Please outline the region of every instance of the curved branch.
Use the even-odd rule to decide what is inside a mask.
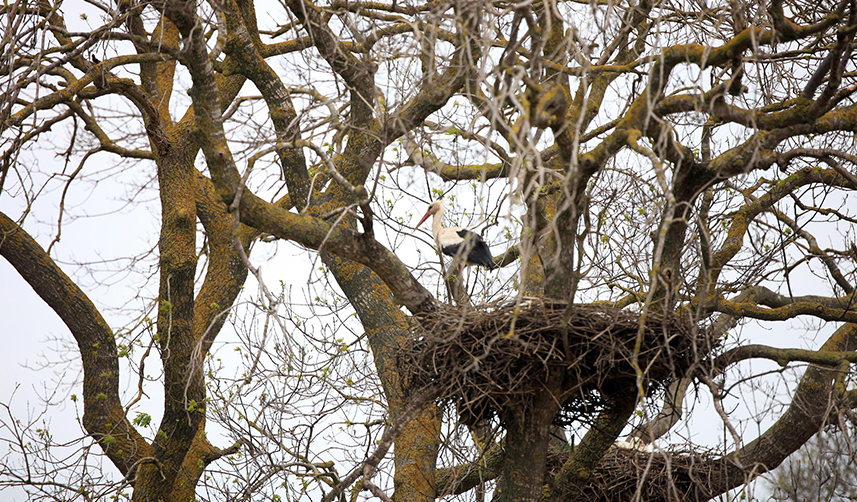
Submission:
[[[426,155],[415,141],[407,135],[402,140],[403,146],[409,157],[409,162],[441,177],[444,181],[461,180],[484,180],[508,176],[510,161],[489,164],[463,165],[454,165],[443,162],[432,155]]]
[[[125,477],[129,476],[143,458],[154,456],[152,446],[141,436],[126,418],[119,396],[119,369],[116,343],[112,331],[95,306],[83,291],[64,273],[33,238],[15,222],[0,211],[0,253],[68,327],[79,348],[83,370],[83,391],[84,409],[83,424],[87,432],[95,438],[113,463]]]
[[[777,421],[758,438],[737,451],[713,462],[723,467],[710,469],[713,476],[709,479],[710,498],[723,493],[747,481],[776,467],[788,456],[799,448],[824,426],[837,399],[849,397],[833,395],[834,382],[841,370],[821,367],[809,367],[802,377],[789,408]],[[820,352],[836,352],[853,353],[857,348],[857,324],[844,324],[820,347]],[[736,465],[743,469],[737,470],[730,468]]]
[[[435,399],[440,392],[436,389],[427,391],[413,397],[409,407],[401,413],[395,423],[386,429],[378,442],[378,447],[373,453],[349,474],[333,487],[323,498],[323,502],[329,502],[333,500],[360,477],[370,478],[392,445],[394,440],[406,427],[411,420],[417,417],[424,406]]]
[[[796,297],[784,305],[770,308],[752,304],[730,301],[722,297],[717,300],[713,310],[739,317],[747,317],[760,320],[781,321],[791,319],[801,315],[810,315],[824,320],[838,322],[857,322],[857,311],[854,307],[857,295],[850,295],[839,298],[809,297]]]
[[[480,32],[478,25],[477,16],[467,12],[461,12],[462,19],[459,34],[461,39],[457,43],[449,65],[446,71],[441,75],[432,72],[430,77],[424,80],[421,87],[413,98],[399,106],[390,116],[384,125],[386,129],[384,137],[390,142],[404,135],[446,104],[453,95],[461,90],[473,72],[473,64],[478,61],[481,54],[479,44],[467,39],[468,36],[477,36]]]
[[[633,444],[635,439],[645,444],[649,444],[663,436],[681,419],[683,413],[682,408],[685,395],[688,388],[692,381],[690,377],[683,377],[670,384],[665,393],[663,406],[653,418],[635,427],[627,436],[627,440]]]
[[[790,362],[805,362],[828,367],[838,367],[844,362],[857,363],[857,352],[851,351],[838,351],[812,350],[793,348],[778,348],[757,344],[753,344],[733,348],[715,358],[712,364],[715,370],[720,371],[733,364],[750,359],[768,359],[776,362],[782,366],[786,366]]]
[[[816,257],[822,262],[829,272],[830,276],[843,291],[848,294],[852,294],[855,290],[851,284],[843,274],[833,257],[823,251],[818,245],[816,238],[794,220],[781,211],[773,207],[770,210],[779,220],[787,225],[797,235],[804,239],[808,245],[810,254]]]
[[[833,169],[803,169],[792,174],[775,184],[766,194],[753,200],[732,215],[732,221],[725,239],[720,249],[713,253],[710,262],[711,276],[709,280],[709,288],[711,294],[722,270],[730,260],[736,256],[743,246],[744,237],[749,229],[751,223],[757,216],[773,207],[776,202],[793,193],[795,189],[814,183],[819,183],[835,186],[847,183],[846,179]]]
[[[300,133],[297,117],[289,92],[276,74],[257,49],[252,36],[239,12],[237,4],[224,2],[224,12],[229,30],[229,42],[226,46],[226,52],[237,60],[239,71],[252,81],[260,91],[269,109],[269,113],[276,132],[278,147],[277,151],[280,161],[283,174],[293,201],[297,203],[309,199],[310,180],[303,151],[296,146],[287,147],[285,143],[299,141]]]
[[[84,122],[87,131],[94,135],[99,142],[100,146],[100,150],[116,154],[124,158],[129,158],[155,160],[155,154],[147,150],[124,148],[116,144],[101,127],[95,119],[85,111],[81,105],[76,101],[73,100],[66,103],[73,112],[78,117]]]
[[[291,240],[313,249],[323,249],[367,266],[377,273],[393,293],[397,301],[406,306],[412,313],[416,313],[435,309],[435,299],[411,274],[409,269],[390,251],[377,241],[367,236],[341,226],[334,226],[322,219],[307,215],[299,215],[275,206],[260,199],[253,194],[246,193],[242,197],[240,211],[242,222],[279,238]]]
[[[142,55],[131,55],[115,57],[95,65],[81,78],[71,83],[66,87],[34,101],[2,121],[0,125],[0,132],[19,125],[36,111],[48,109],[71,100],[88,86],[99,80],[99,84],[103,83],[108,87],[134,101],[137,106],[150,109],[153,116],[157,116],[157,109],[152,106],[142,92],[136,93],[132,90],[137,87],[131,80],[115,77],[108,71],[117,66],[150,62],[161,62],[168,61],[170,57],[160,54],[144,54]]]

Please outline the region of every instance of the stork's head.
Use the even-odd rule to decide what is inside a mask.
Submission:
[[[418,227],[427,219],[432,215],[436,214],[443,211],[442,201],[438,200],[431,203],[429,206],[427,211],[420,221],[418,222],[417,227]]]

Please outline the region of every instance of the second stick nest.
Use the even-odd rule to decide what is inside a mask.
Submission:
[[[546,391],[545,382],[561,380],[559,398],[566,420],[576,420],[598,411],[605,405],[604,396],[627,394],[636,395],[638,373],[647,395],[684,373],[695,359],[696,346],[704,340],[696,324],[677,315],[663,316],[650,315],[643,321],[641,313],[598,305],[569,305],[563,302],[531,298],[521,302],[460,308],[445,305],[431,314],[421,316],[416,338],[402,351],[405,361],[414,373],[412,382],[417,385],[434,386],[440,390],[441,399],[454,402],[464,421],[486,418],[509,407],[526,403],[534,394]]]

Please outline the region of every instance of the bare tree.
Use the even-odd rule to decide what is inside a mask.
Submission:
[[[855,167],[854,37],[857,30],[857,3],[649,1],[420,2],[187,0],[59,3],[44,0],[3,5],[0,195],[0,253],[68,327],[79,368],[82,439],[64,446],[74,453],[58,455],[50,432],[9,409],[1,424],[12,452],[2,459],[3,482],[55,499],[126,497],[136,500],[359,499],[426,501],[448,496],[504,501],[569,500],[690,500],[717,497],[774,468],[829,423],[848,415],[857,402],[850,372],[857,358]],[[97,198],[70,204],[70,198],[106,181],[126,188],[126,207],[150,207],[158,242],[98,264],[123,273],[140,297],[122,306],[93,300],[102,285],[96,264],[70,260],[68,221],[102,212]],[[431,238],[411,227],[430,201],[442,197],[457,226],[481,226],[501,272],[457,271],[460,258],[438,263]],[[750,360],[810,364],[773,418],[754,433],[731,404],[749,399],[768,371],[753,371]],[[681,452],[667,447],[687,420],[684,403],[691,389],[711,395],[712,415],[727,433],[714,454],[685,443]],[[820,320],[833,333],[805,348],[787,348],[739,329],[753,320],[776,331],[799,317]],[[265,276],[258,265],[269,260],[312,269],[300,278]],[[652,452],[616,450],[614,444],[628,427],[630,444],[661,444]],[[141,404],[155,391],[164,401],[156,411]],[[92,467],[99,460],[116,467],[118,477]]]

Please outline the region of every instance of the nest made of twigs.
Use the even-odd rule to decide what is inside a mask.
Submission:
[[[632,363],[635,359],[644,377],[647,393],[684,371],[691,362],[695,339],[700,336],[694,324],[673,314],[668,317],[649,315],[641,328],[640,313],[599,305],[576,305],[536,298],[529,298],[522,302],[461,308],[443,305],[436,311],[419,317],[420,326],[415,329],[415,338],[401,353],[413,372],[413,383],[439,388],[441,398],[454,401],[463,417],[487,418],[507,407],[525,402],[532,394],[545,391],[545,382],[560,375],[563,412],[573,417],[594,412],[604,406],[603,397],[627,389],[636,390],[638,373]]]
[[[683,502],[708,500],[711,496],[707,488],[712,485],[712,479],[728,475],[727,471],[740,469],[730,463],[721,461],[721,455],[711,452],[685,451],[678,450],[647,452],[612,447],[599,463],[585,489],[586,495],[585,500],[596,502],[626,502],[632,500],[639,489],[639,500],[650,502]],[[570,453],[551,451],[548,457],[548,469],[555,474]],[[555,478],[551,474],[548,479]]]

